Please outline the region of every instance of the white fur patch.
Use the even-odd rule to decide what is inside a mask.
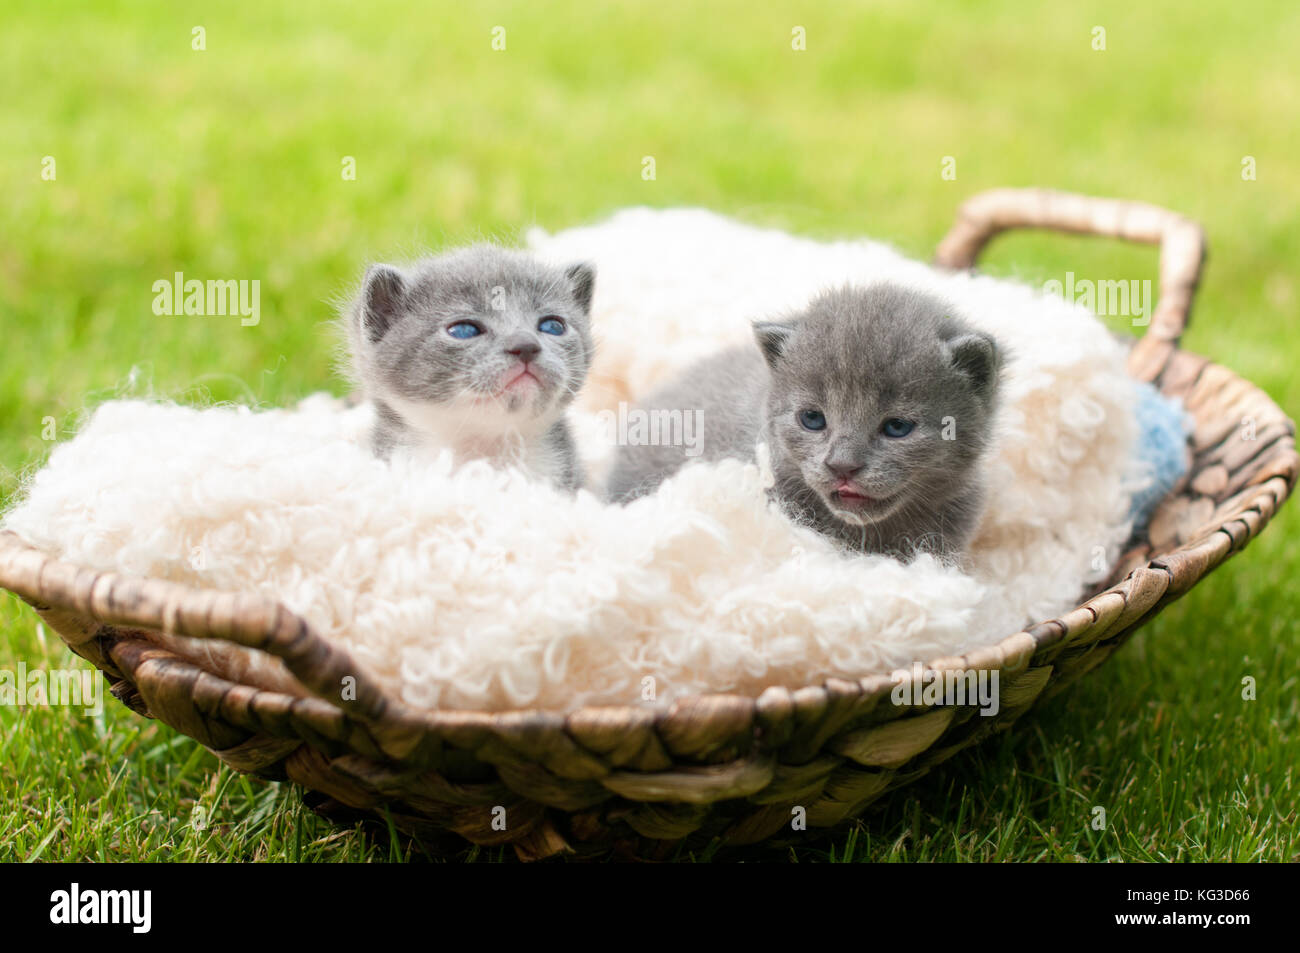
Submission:
[[[51,554],[99,570],[119,570],[215,588],[261,592],[302,614],[390,690],[417,707],[568,709],[584,703],[634,704],[705,691],[757,692],[770,683],[798,687],[832,675],[857,676],[970,650],[1072,606],[1085,583],[1101,577],[1128,533],[1130,451],[1136,430],[1122,349],[1087,311],[1008,281],[939,274],[874,242],[818,243],[737,224],[705,212],[628,210],[605,224],[529,240],[546,258],[595,262],[597,361],[574,428],[590,467],[598,471],[611,454],[593,414],[644,392],[681,366],[726,344],[749,340],[748,322],[800,305],[825,284],[890,278],[943,294],[972,322],[994,333],[1011,352],[995,453],[989,464],[992,495],[965,573],[922,558],[906,567],[884,557],[845,557],[765,503],[761,467],[734,462],[690,465],[653,495],[620,509],[476,461],[456,468],[450,454],[379,462],[365,449],[370,413],[318,394],[292,410],[261,412],[115,401],[101,406],[78,436],[57,448],[4,524]],[[239,653],[186,646],[222,671],[270,685],[284,685],[283,673]]]

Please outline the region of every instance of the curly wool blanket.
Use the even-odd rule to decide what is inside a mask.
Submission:
[[[1103,577],[1129,534],[1129,502],[1144,480],[1135,463],[1135,385],[1124,374],[1124,348],[1087,310],[1014,281],[939,272],[868,240],[824,243],[740,224],[704,211],[633,209],[593,227],[528,235],[529,244],[548,260],[595,262],[598,359],[576,415],[589,470],[598,477],[612,451],[603,422],[678,368],[720,347],[750,339],[749,322],[799,305],[827,285],[887,279],[936,292],[1005,343],[1010,354],[994,449],[987,462],[991,495],[965,572],[923,557],[906,566],[883,556],[845,556],[767,503],[761,467],[734,462],[687,467],[656,493],[620,509],[585,491],[573,497],[481,462],[454,469],[450,458],[375,460],[364,446],[370,411],[318,394],[293,409],[193,408],[140,400],[104,403],[33,479],[2,523],[47,552],[82,565],[271,596],[305,617],[395,695],[420,708],[565,710],[584,704],[661,704],[685,694],[811,684],[830,676],[856,677],[968,651],[1071,607],[1086,585]],[[271,687],[298,689],[278,662],[186,639],[167,640],[223,674]]]

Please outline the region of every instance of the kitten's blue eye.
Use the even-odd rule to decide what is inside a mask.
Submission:
[[[803,427],[810,431],[822,431],[826,426],[826,421],[823,413],[815,410],[806,410],[799,413],[799,420]]]
[[[540,332],[552,335],[562,335],[565,330],[565,324],[563,320],[554,316],[549,316],[544,318],[539,322],[538,329]]]
[[[882,428],[882,432],[885,436],[893,438],[901,438],[911,433],[916,425],[913,422],[899,418],[891,418],[884,421]]]
[[[454,338],[461,339],[467,339],[472,338],[481,334],[482,330],[479,326],[471,322],[465,321],[461,321],[448,326],[447,333]]]

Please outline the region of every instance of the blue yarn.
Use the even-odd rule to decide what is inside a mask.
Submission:
[[[1147,486],[1133,494],[1130,513],[1136,531],[1145,528],[1156,506],[1168,494],[1187,471],[1189,463],[1187,436],[1190,430],[1190,419],[1180,399],[1164,397],[1152,384],[1134,382],[1136,415],[1139,426],[1139,436],[1134,450],[1139,472],[1151,480]]]

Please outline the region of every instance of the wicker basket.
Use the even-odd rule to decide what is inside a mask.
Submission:
[[[1034,190],[1002,190],[973,197],[937,251],[941,266],[970,268],[986,241],[1003,229],[1035,226],[1160,244],[1160,299],[1146,334],[1131,350],[1131,373],[1183,398],[1196,420],[1193,469],[1120,562],[1109,586],[1059,618],[1042,622],[964,657],[930,660],[931,668],[1000,670],[1001,708],[996,717],[979,717],[973,707],[896,706],[887,699],[895,682],[885,675],[794,688],[770,687],[757,698],[725,694],[690,697],[665,708],[589,707],[564,715],[540,712],[413,711],[359,677],[354,699],[339,700],[341,679],[358,672],[346,653],[325,643],[300,616],[263,598],[86,570],[48,557],[10,533],[0,534],[0,584],[26,599],[75,652],[101,669],[121,702],[196,739],[238,771],[299,783],[313,808],[332,818],[386,815],[402,830],[439,843],[511,844],[524,859],[617,846],[648,851],[692,834],[734,845],[758,842],[788,828],[801,807],[811,828],[833,826],[989,734],[1008,727],[1031,706],[1100,664],[1134,631],[1258,534],[1291,492],[1297,469],[1293,424],[1264,393],[1224,368],[1177,349],[1205,255],[1201,228],[1180,216],[1148,205]],[[231,683],[158,646],[150,635],[159,631],[232,642],[276,655],[316,697],[298,697]],[[1253,425],[1253,440],[1240,434],[1244,419]]]

